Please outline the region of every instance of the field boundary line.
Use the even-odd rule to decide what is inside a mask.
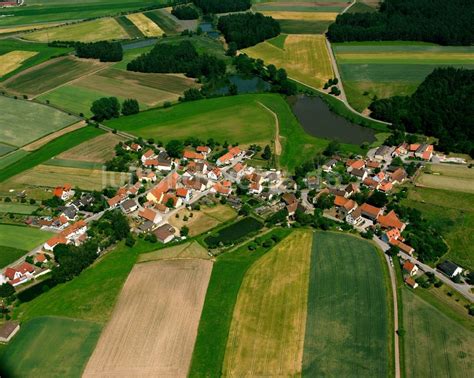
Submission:
[[[282,151],[282,147],[280,141],[279,124],[279,120],[277,115],[275,112],[259,101],[256,102],[265,109],[272,114],[275,120],[275,137],[274,141],[275,147],[275,155],[280,156]]]
[[[63,135],[81,128],[87,125],[84,120],[79,120],[60,129],[52,132],[37,139],[19,148],[25,151],[30,152],[34,151],[40,148],[44,145],[53,140]]]

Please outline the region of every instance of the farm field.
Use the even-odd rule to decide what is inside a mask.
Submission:
[[[341,12],[347,6],[348,0],[338,0],[332,1],[324,0],[315,2],[307,1],[283,0],[274,1],[262,0],[254,0],[253,10],[264,12],[272,11],[285,12]]]
[[[0,56],[0,77],[2,77],[13,71],[17,69],[22,65],[24,61],[38,54],[38,52],[32,51],[12,51],[7,53]]]
[[[3,376],[46,377],[79,377],[100,335],[101,326],[95,323],[80,320],[51,317],[41,317],[22,324],[19,332],[11,342],[4,349],[0,356],[0,372]]]
[[[185,225],[189,228],[189,235],[192,237],[210,230],[223,222],[228,221],[236,217],[237,213],[229,206],[221,205],[217,205],[214,207],[201,207],[201,210],[197,211],[190,211],[187,209],[180,210],[178,213],[180,218],[173,217],[169,219],[169,223],[179,230]],[[185,216],[189,217],[187,221],[182,220]],[[192,217],[189,216],[192,212]]]
[[[422,173],[417,180],[418,185],[439,189],[450,190],[470,193],[474,193],[474,171],[465,166],[447,165],[434,164],[429,166],[431,173]]]
[[[4,156],[0,156],[0,170],[3,169],[9,165],[19,160],[25,156],[28,155],[28,152],[21,149],[18,149]]]
[[[401,42],[351,42],[349,43],[336,43],[332,45],[349,101],[354,108],[360,111],[364,110],[370,103],[374,95],[381,98],[397,95],[408,95],[412,94],[429,73],[433,71],[436,67],[451,66],[474,69],[474,47],[464,47],[442,46],[427,43]]]
[[[206,249],[200,245],[196,240],[191,242],[185,243],[151,252],[139,255],[137,262],[139,263],[153,261],[171,259],[210,259]]]
[[[370,242],[346,234],[316,231],[313,237],[307,318],[303,360],[303,377],[326,376],[391,376],[393,367],[393,359],[391,350],[392,318],[393,314],[389,310],[392,300],[388,297],[389,290],[383,258]]]
[[[9,98],[0,95],[0,107],[2,111],[0,115],[0,123],[2,126],[0,129],[0,139],[4,142],[19,147],[40,138],[45,135],[54,132],[71,124],[77,120],[77,118],[52,108],[38,104],[22,100],[17,100]]]
[[[188,373],[200,317],[212,269],[212,262],[204,260],[165,260],[167,261],[150,262],[136,265],[128,278],[120,295],[111,320],[106,326],[84,372],[84,378],[99,375],[115,375],[127,372],[134,375],[145,376],[157,375],[184,376]],[[127,343],[123,342],[123,334],[127,334]]]
[[[403,205],[415,208],[421,211],[424,217],[432,221],[435,226],[439,229],[449,247],[449,252],[441,259],[449,259],[453,261],[467,269],[474,269],[474,236],[471,231],[474,227],[474,194],[454,191],[419,187],[409,188],[408,198],[401,201]]]
[[[75,123],[69,126],[63,128],[59,130],[46,135],[43,137],[38,139],[31,143],[27,144],[22,147],[22,150],[29,152],[34,151],[38,149],[57,138],[66,134],[77,130],[86,126],[86,122],[81,120],[81,121]]]
[[[124,49],[122,61],[115,63],[112,67],[117,69],[126,70],[127,66],[128,63],[136,58],[141,55],[149,51],[153,48],[154,45],[148,45],[150,46],[146,46],[137,48]]]
[[[115,18],[115,19],[119,24],[132,39],[137,38],[143,38],[144,36],[143,34],[131,20],[124,15]]]
[[[226,350],[223,371],[224,376],[295,376],[301,374],[306,317],[308,283],[311,251],[312,231],[295,231],[258,260],[246,273],[239,292],[230,329]]]
[[[124,140],[124,138],[115,134],[103,134],[63,152],[56,157],[59,159],[66,159],[89,162],[96,162],[103,163],[115,156],[114,148],[119,142]]]
[[[278,67],[282,67],[286,69],[289,77],[300,81],[307,85],[312,86],[320,89],[326,81],[334,76],[325,41],[324,36],[310,35],[288,35],[285,40],[283,49],[277,47],[273,44],[267,41],[243,50],[247,54],[252,57],[262,59],[268,64],[273,64]]]
[[[195,24],[194,27],[186,27],[190,30],[194,30],[196,26],[197,22],[194,20],[179,20],[168,11],[165,8],[143,13],[156,24],[167,34],[175,34],[183,30],[183,23],[191,23]]]
[[[32,205],[24,203],[14,202],[1,202],[0,205],[0,213],[5,213],[26,214],[30,214],[34,211],[40,206],[36,205]]]
[[[28,251],[21,249],[0,245],[0,269],[1,269],[14,262],[19,259],[27,253]]]
[[[241,219],[238,221],[218,230],[217,232],[212,234],[204,239],[204,241],[207,245],[211,247],[215,247],[222,243],[229,245],[239,241],[247,235],[253,232],[260,230],[263,226],[262,222],[252,217],[247,217]]]
[[[107,66],[94,60],[83,60],[76,58],[66,57],[49,61],[11,78],[3,84],[6,89],[19,94],[26,94],[30,96],[37,96],[76,79],[82,76],[90,74]]]
[[[12,247],[24,250],[29,251],[40,245],[50,238],[53,234],[53,233],[40,230],[40,229],[31,227],[1,224],[0,225],[0,246]]]
[[[401,288],[403,307],[403,326],[406,332],[404,340],[404,348],[405,372],[407,377],[417,377],[421,375],[465,377],[474,375],[473,359],[474,355],[474,345],[469,340],[473,339],[474,333],[470,331],[425,301],[409,289],[404,287]]]
[[[142,13],[131,14],[126,16],[140,31],[144,36],[149,37],[154,37],[163,35],[163,30],[154,22],[146,15]]]
[[[102,130],[91,127],[85,127],[61,136],[49,142],[45,145],[34,151],[21,157],[4,168],[0,172],[0,183],[2,183],[9,178],[21,173],[26,170],[34,167],[48,160],[64,151],[73,147],[85,141],[102,134]]]
[[[63,23],[46,23],[42,24],[37,24],[21,26],[0,27],[0,35],[3,34],[7,34],[24,32],[34,30],[38,30],[46,28],[49,28],[61,25]]]
[[[194,377],[214,377],[222,375],[222,366],[230,327],[239,290],[244,276],[250,267],[262,256],[270,250],[272,246],[266,248],[260,245],[254,251],[249,252],[248,243],[231,252],[218,256],[214,265],[202,313],[189,376]],[[265,241],[275,236],[282,239],[292,232],[288,229],[275,229],[262,237]]]
[[[15,150],[16,148],[13,146],[1,143],[0,144],[0,157],[9,153]]]
[[[126,32],[116,20],[112,18],[102,18],[96,20],[81,22],[57,27],[45,30],[41,30],[26,34],[22,37],[27,40],[39,42],[62,41],[69,41],[92,42],[104,40],[116,40],[129,38],[129,36]]]

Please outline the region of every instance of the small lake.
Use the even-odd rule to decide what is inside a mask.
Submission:
[[[376,140],[374,130],[354,124],[342,117],[330,111],[329,107],[323,100],[318,97],[298,96],[291,96],[288,100],[295,115],[305,131],[309,134],[316,137],[330,139],[335,139],[343,143],[347,143],[359,145],[365,142],[371,143]]]
[[[238,75],[230,75],[229,78],[230,83],[223,86],[214,90],[213,94],[226,95],[229,91],[229,86],[234,83],[237,87],[239,94],[246,93],[252,93],[268,91],[271,87],[269,83],[265,81],[258,77],[250,77],[246,78],[242,76]]]

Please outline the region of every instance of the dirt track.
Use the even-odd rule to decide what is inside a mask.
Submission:
[[[168,260],[164,261],[137,264],[127,279],[114,311],[112,318],[104,330],[93,354],[88,363],[83,376],[88,377],[186,377],[190,364],[202,308],[212,268],[212,262],[203,260]]]

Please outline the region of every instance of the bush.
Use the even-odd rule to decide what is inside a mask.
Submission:
[[[125,99],[122,105],[122,114],[125,116],[139,113],[139,104],[137,100],[135,99]]]

